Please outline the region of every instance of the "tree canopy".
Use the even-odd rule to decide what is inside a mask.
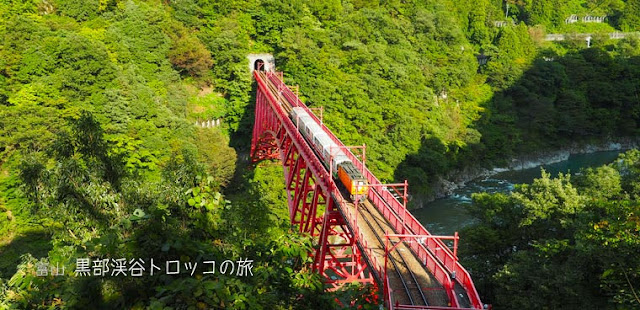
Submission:
[[[358,299],[354,306],[377,307],[364,301],[369,289],[357,286],[338,293],[322,293],[322,280],[308,269],[309,238],[291,232],[278,164],[266,163],[253,167],[247,161],[255,98],[246,58],[249,53],[271,52],[288,85],[300,85],[302,99],[312,107],[325,107],[324,122],[347,144],[367,144],[368,167],[383,181],[410,179],[412,195],[433,195],[437,181],[467,168],[502,165],[515,156],[563,146],[575,142],[605,141],[614,137],[637,137],[640,118],[640,39],[632,34],[621,40],[609,39],[608,32],[640,30],[639,0],[532,0],[324,1],[300,0],[166,0],[1,0],[0,5],[0,272],[0,308],[18,309],[70,307],[162,309],[186,304],[198,308],[323,308],[337,307],[335,299]],[[637,153],[628,153],[615,165],[586,172],[580,177],[543,178],[509,196],[476,196],[476,213],[484,222],[468,234],[493,241],[483,248],[469,250],[485,261],[469,261],[491,300],[514,307],[538,304],[526,298],[507,300],[505,295],[531,289],[530,281],[543,281],[538,302],[558,306],[563,298],[579,304],[635,306],[629,283],[637,283],[637,264],[632,256],[636,240]],[[36,277],[34,268],[44,258],[67,267],[83,257],[141,257],[218,260],[245,257],[255,258],[255,277],[244,279],[228,276],[129,278]],[[566,33],[565,42],[546,42],[546,33]],[[581,22],[582,17],[607,15],[603,23]],[[550,267],[539,274],[527,273],[540,264]],[[566,278],[550,278],[559,270],[566,271]],[[592,34],[589,48],[580,33]],[[621,256],[599,253],[614,248]],[[202,129],[202,120],[216,126]],[[566,22],[574,14],[580,21]]]
[[[521,185],[511,194],[475,194],[470,211],[480,219],[479,223],[464,230],[461,235],[465,237],[462,262],[471,269],[480,290],[485,292],[485,302],[493,302],[496,307],[532,309],[549,308],[578,309],[591,308],[612,309],[637,307],[640,303],[637,290],[640,285],[640,273],[637,252],[640,240],[638,216],[640,209],[634,184],[638,182],[638,175],[632,172],[638,164],[639,151],[634,150],[621,155],[614,163],[596,168],[589,168],[576,175],[561,175],[553,179],[545,172],[530,185]]]

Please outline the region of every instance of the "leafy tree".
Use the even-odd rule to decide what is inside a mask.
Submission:
[[[169,53],[169,58],[173,65],[181,69],[194,76],[201,76],[207,73],[212,64],[211,55],[204,45],[196,37],[186,36],[177,40]]]
[[[640,26],[640,18],[637,13],[640,9],[640,1],[636,0],[627,0],[620,21],[621,27],[622,25],[623,30],[629,30],[627,31],[637,30]]]
[[[218,130],[204,128],[197,131],[196,145],[200,151],[201,162],[207,166],[207,171],[214,179],[216,184],[224,186],[228,184],[235,171],[236,154],[234,150],[228,147],[228,139],[221,134]]]
[[[552,180],[546,172],[531,185],[519,186],[513,194],[474,195],[474,203],[469,210],[480,219],[480,223],[462,233],[467,234],[466,253],[463,263],[473,269],[480,287],[487,287],[485,299],[498,306],[530,309],[558,307],[576,309],[591,307],[603,308],[634,307],[640,304],[636,290],[639,282],[635,251],[637,247],[638,237],[634,232],[637,228],[638,202],[625,191],[637,177],[625,178],[621,176],[629,175],[628,164],[637,162],[637,150],[622,155],[617,163],[601,167],[584,170],[575,179],[562,175]],[[483,242],[485,235],[490,243]]]
[[[58,10],[60,14],[64,16],[68,16],[75,19],[79,21],[83,21],[95,18],[98,12],[101,5],[100,0],[81,1],[63,0],[56,0],[55,2]]]

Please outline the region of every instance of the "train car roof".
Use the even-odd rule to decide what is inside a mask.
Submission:
[[[342,162],[349,161],[348,157],[329,136],[324,130],[303,108],[299,107],[294,107],[292,110],[292,115],[296,118],[306,127],[313,137],[317,139],[323,150],[332,153],[333,160],[337,164]]]

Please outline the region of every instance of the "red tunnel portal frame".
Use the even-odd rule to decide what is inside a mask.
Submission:
[[[284,101],[288,104],[306,109],[317,122],[322,124],[284,83],[282,73],[254,71],[254,76],[258,85],[256,99],[255,118],[251,148],[251,155],[254,162],[265,160],[280,160],[284,168],[284,173],[290,219],[300,232],[312,235],[315,244],[313,270],[321,274],[331,290],[350,282],[370,283],[378,288],[378,284],[387,283],[388,279],[380,279],[385,272],[371,251],[354,218],[354,214],[348,207],[349,202],[344,200],[333,179],[290,119],[282,104]],[[457,274],[456,281],[466,290],[473,309],[482,309],[483,305],[467,271],[460,265],[456,257],[440,239],[430,237],[424,244],[410,243],[410,249],[429,266],[437,266],[436,278],[440,277],[441,283],[453,283],[450,274]],[[431,235],[388,191],[381,189],[379,180],[348,150],[345,152],[372,185],[367,198],[391,224],[395,230],[408,235]],[[327,129],[321,125],[338,146],[345,146]],[[456,297],[452,296],[452,309],[457,307]],[[370,266],[379,266],[373,271]],[[385,303],[388,298],[385,293]]]

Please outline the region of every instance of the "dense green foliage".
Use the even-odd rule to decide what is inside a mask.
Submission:
[[[231,95],[215,92],[211,85],[229,78],[213,69],[212,53],[194,31],[172,17],[169,7],[153,2],[117,1],[64,1],[0,1],[0,37],[0,214],[0,309],[102,308],[107,309],[139,308],[160,309],[176,308],[305,309],[310,302],[321,308],[335,308],[335,298],[347,300],[369,292],[357,286],[335,294],[325,294],[319,276],[308,269],[310,238],[291,232],[282,193],[264,185],[283,173],[272,165],[260,166],[252,173],[236,172],[237,153],[229,145],[228,129],[237,129],[238,99],[245,105],[250,98],[248,82]],[[205,275],[202,268],[193,275],[185,274],[136,277],[83,277],[73,274],[78,258],[138,259],[162,261],[179,259],[181,263],[249,259],[253,260],[253,276]],[[232,123],[215,128],[199,128],[193,125],[194,120],[223,118]],[[37,265],[45,260],[64,274],[60,276],[36,276]],[[235,190],[226,200],[222,192],[236,173]],[[213,33],[211,43],[223,35]],[[242,72],[244,81],[248,81],[248,73]]]
[[[553,179],[546,173],[530,185],[521,185],[511,194],[478,194],[473,196],[472,214],[480,219],[480,223],[466,229],[461,234],[465,237],[463,263],[473,271],[475,282],[484,294],[486,302],[493,302],[496,307],[508,309],[617,309],[630,309],[639,307],[638,290],[640,286],[640,262],[637,254],[640,247],[640,219],[639,184],[640,151],[634,150],[621,155],[619,159],[610,165],[583,170],[579,175],[561,175]]]
[[[488,123],[484,127],[482,140],[486,147],[494,151],[488,154],[496,159],[505,159],[519,152],[532,152],[549,146],[560,147],[569,143],[586,139],[631,136],[637,136],[639,119],[638,82],[640,78],[640,52],[638,39],[624,39],[614,43],[602,42],[599,46],[589,49],[574,50],[569,47],[565,48],[546,49],[541,51],[546,59],[536,59],[519,79],[494,96],[489,109],[491,114],[487,119]],[[498,69],[491,75],[497,78],[504,72],[507,79],[514,69],[501,69],[496,61],[487,66],[488,70]]]
[[[193,30],[210,50],[213,60],[214,86],[225,95],[227,111],[222,111],[231,130],[237,133],[235,143],[246,137],[251,117],[246,114],[248,81],[243,73],[245,55],[250,52],[270,52],[275,55],[278,69],[284,71],[286,83],[301,85],[301,93],[310,106],[324,106],[326,123],[348,145],[367,143],[370,168],[383,180],[409,178],[414,192],[427,194],[439,177],[471,165],[500,163],[512,156],[533,150],[556,147],[567,142],[605,139],[613,135],[636,135],[637,115],[624,109],[637,105],[638,55],[640,49],[637,38],[609,42],[602,36],[594,37],[591,49],[585,50],[586,44],[577,39],[555,45],[543,42],[545,30],[564,32],[607,32],[638,29],[631,12],[634,1],[507,1],[510,6],[508,19],[515,24],[497,28],[493,22],[504,20],[505,1],[453,1],[443,0],[399,2],[341,1],[236,1],[216,2],[191,0],[172,3],[173,15]],[[606,23],[563,23],[570,14],[610,15]],[[624,90],[612,97],[595,94],[594,86]],[[475,56],[480,53],[490,58],[487,66],[479,66]]]
[[[367,144],[368,166],[384,181],[409,178],[413,193],[430,193],[437,179],[470,166],[501,164],[519,154],[580,142],[637,135],[640,117],[640,40],[633,35],[623,40],[609,40],[606,32],[640,30],[640,0],[473,0],[384,1],[242,0],[91,0],[0,0],[0,275],[0,308],[106,307],[159,309],[187,304],[199,308],[278,308],[335,307],[334,297],[347,299],[367,292],[358,287],[339,294],[323,294],[319,278],[308,269],[309,238],[290,233],[281,184],[281,169],[267,163],[249,171],[245,162],[252,122],[252,88],[246,57],[251,52],[272,52],[288,84],[300,84],[303,98],[312,106],[325,106],[325,122],[347,144]],[[507,300],[504,291],[515,295],[531,289],[519,275],[543,262],[558,268],[546,271],[567,270],[567,278],[545,285],[563,290],[542,292],[541,302],[559,306],[560,298],[569,298],[579,305],[634,304],[625,283],[637,283],[633,232],[622,237],[632,225],[638,181],[635,177],[635,154],[629,154],[624,169],[618,166],[587,172],[580,178],[543,179],[511,196],[477,197],[478,214],[484,221],[474,235],[497,239],[486,249],[470,249],[486,259],[486,266],[476,265],[490,300],[515,307],[527,305],[528,298]],[[124,278],[35,277],[34,264],[44,256],[71,269],[77,257],[215,259],[248,257],[256,260],[255,278],[193,276],[189,277]],[[594,33],[590,49],[577,34],[560,43],[544,42],[545,33]],[[605,23],[564,23],[571,14],[608,17]],[[222,126],[202,129],[192,124],[204,120],[222,120]],[[511,214],[508,207],[526,205],[526,213]],[[479,65],[477,56],[487,56],[487,64]],[[576,264],[585,268],[576,273],[568,268]],[[595,273],[600,282],[584,280]],[[568,289],[563,283],[585,283]],[[595,254],[606,250],[620,255]],[[506,218],[494,219],[494,211]]]

